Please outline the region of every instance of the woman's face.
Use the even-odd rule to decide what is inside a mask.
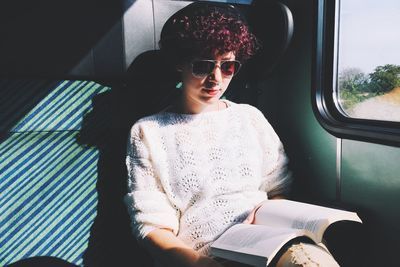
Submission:
[[[207,75],[199,77],[194,75],[192,71],[192,62],[184,63],[181,69],[182,73],[183,93],[183,104],[188,111],[199,112],[205,111],[218,110],[218,103],[219,99],[223,94],[227,88],[232,78],[232,75],[227,75],[221,72],[221,61],[231,60],[235,60],[235,56],[233,52],[229,52],[222,54],[217,54],[212,58],[197,58],[200,60],[215,60],[216,62],[214,69]]]

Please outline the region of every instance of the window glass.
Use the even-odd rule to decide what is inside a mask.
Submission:
[[[337,89],[335,93],[339,108],[347,117],[400,122],[400,31],[399,24],[400,0],[341,0],[339,7],[340,12],[338,34],[338,76]]]

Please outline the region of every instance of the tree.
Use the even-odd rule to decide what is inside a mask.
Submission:
[[[375,68],[374,72],[369,74],[370,81],[368,86],[369,92],[383,93],[387,92],[393,89],[393,88],[400,87],[400,65],[387,64],[383,66],[379,66]]]
[[[362,72],[359,68],[345,68],[339,75],[339,85],[340,91],[345,91],[351,93],[362,93],[366,83],[368,82],[368,76]]]
[[[346,68],[341,71],[339,75],[339,102],[341,107],[345,110],[350,109],[351,107],[367,98],[369,95],[365,93],[365,89],[368,84],[368,76],[364,73],[358,68]]]

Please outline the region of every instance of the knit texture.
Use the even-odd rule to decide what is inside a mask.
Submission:
[[[210,243],[229,227],[244,220],[256,205],[274,195],[288,192],[291,175],[287,170],[287,160],[280,140],[271,126],[260,111],[254,107],[246,104],[238,104],[225,100],[228,105],[227,109],[196,114],[178,114],[165,111],[140,119],[131,129],[128,145],[126,162],[128,170],[128,193],[125,198],[132,222],[133,232],[138,239],[144,238],[148,233],[156,228],[169,228],[183,241],[204,255],[208,255]]]

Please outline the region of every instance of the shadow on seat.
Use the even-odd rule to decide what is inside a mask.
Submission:
[[[122,198],[127,194],[127,173],[125,164],[126,144],[130,128],[139,118],[152,114],[162,109],[174,99],[176,82],[173,70],[168,69],[163,63],[164,61],[158,51],[147,51],[138,56],[131,65],[126,73],[125,79],[112,85],[110,90],[95,96],[92,100],[92,110],[85,114],[77,140],[82,146],[97,147],[99,154],[97,169],[98,176],[96,186],[98,201],[96,218],[91,228],[88,247],[83,256],[84,266],[92,267],[113,266],[136,266],[140,261],[140,267],[152,266],[152,261],[144,249],[140,247],[132,235],[128,213]]]

